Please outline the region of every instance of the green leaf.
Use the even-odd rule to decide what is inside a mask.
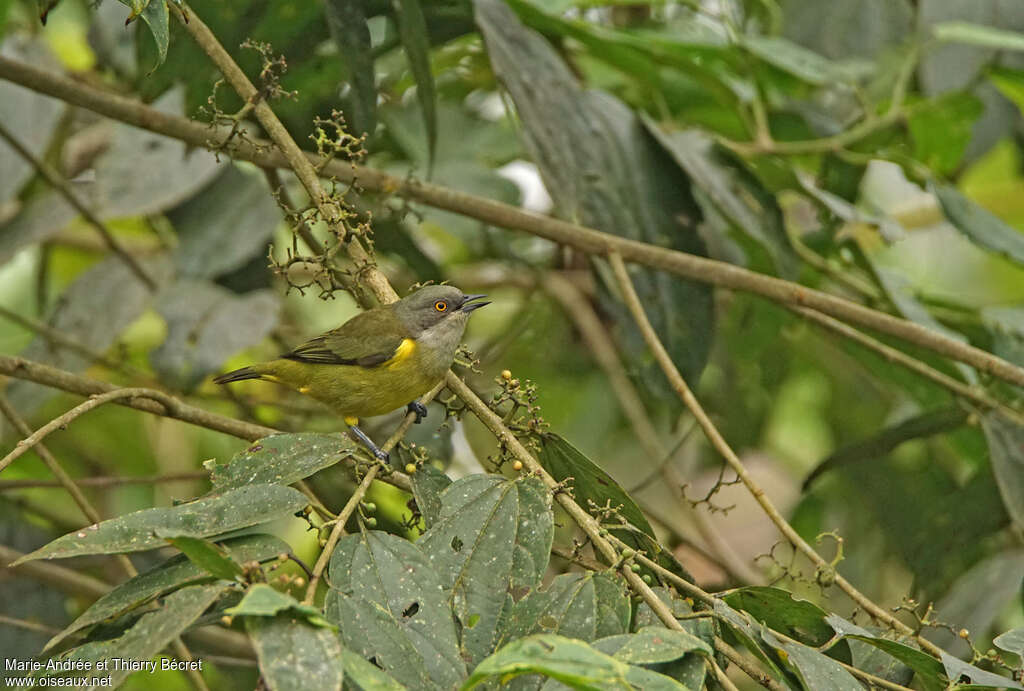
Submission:
[[[104,670],[96,670],[96,662],[116,657],[140,661],[148,661],[156,655],[200,616],[220,595],[225,589],[225,583],[187,586],[167,596],[160,607],[143,615],[123,634],[117,638],[85,644],[57,656],[56,660],[89,662],[93,671],[85,675],[86,679],[104,679],[107,685],[116,687],[132,672],[122,667],[118,668],[113,665]],[[55,672],[50,674],[66,675],[66,672]]]
[[[706,656],[713,656],[713,650],[707,642],[685,631],[678,631],[656,626],[648,626],[632,634],[625,634],[603,638],[593,644],[595,648],[612,655],[616,659],[633,664],[655,664],[673,661],[693,651]]]
[[[227,358],[246,348],[260,343],[278,324],[281,301],[272,290],[256,290],[240,295],[205,280],[184,279],[166,288],[158,298],[154,308],[167,324],[167,335],[163,343],[150,353],[150,361],[163,382],[189,392],[209,375],[219,370]]]
[[[431,566],[439,575],[462,629],[461,645],[464,658],[475,664],[493,650],[501,620],[512,603],[513,595],[538,586],[547,568],[553,536],[553,517],[550,493],[539,479],[531,477],[508,480],[498,476],[474,475],[457,480],[441,494],[442,508],[436,522],[416,543],[429,558]]]
[[[756,627],[742,614],[720,599],[716,598],[713,605],[714,615],[725,625],[723,629],[735,635],[750,652],[756,656],[763,666],[767,668],[772,677],[781,682],[787,678],[776,664],[774,658],[766,653],[762,648],[764,644]]]
[[[1002,67],[994,66],[989,69],[988,74],[990,80],[1005,97],[1014,103],[1020,112],[1024,114],[1024,71]]]
[[[944,184],[935,184],[934,191],[948,220],[975,243],[1019,263],[1024,263],[1024,233],[1008,225],[987,210],[971,201],[955,188]]]
[[[981,100],[972,93],[956,91],[946,94],[934,100],[920,104],[912,110],[907,123],[914,146],[914,156],[937,173],[946,174],[952,173],[961,163],[971,141],[975,124],[985,111]]]
[[[226,550],[209,541],[197,538],[187,537],[171,537],[158,530],[157,534],[165,538],[167,542],[181,551],[192,562],[214,577],[227,580],[237,580],[244,572],[240,565],[234,561]]]
[[[652,528],[638,505],[614,479],[566,440],[557,434],[544,434],[538,459],[542,466],[559,482],[571,477],[574,496],[582,506],[592,505],[618,507],[619,517],[631,527],[610,530],[614,535],[636,549],[645,551],[660,564],[688,580],[692,580],[692,576],[668,553],[658,544]]]
[[[942,691],[948,684],[942,664],[930,655],[910,646],[873,633],[834,614],[829,614],[826,620],[835,632],[846,639],[859,641],[872,646],[886,653],[913,670],[925,691]]]
[[[362,691],[403,691],[407,688],[392,677],[364,658],[342,646],[341,656],[346,682],[353,685]]]
[[[336,634],[331,630],[310,625],[307,619],[285,615],[272,617],[255,616],[246,619],[246,627],[258,657],[261,676],[270,691],[306,691],[312,689],[327,691],[337,691],[341,689],[344,673],[343,666],[338,663],[343,649]]]
[[[281,485],[287,485],[310,476],[323,469],[329,467],[355,453],[358,447],[346,436],[339,433],[332,434],[314,433],[290,433],[274,435],[255,441],[251,446],[235,455],[227,464],[206,463],[206,468],[211,471],[212,493],[220,493],[249,485],[269,483]]]
[[[155,531],[163,531],[180,536],[204,538],[263,523],[296,513],[308,504],[308,499],[294,488],[267,484],[255,484],[229,491],[221,495],[203,498],[173,507],[145,509],[103,522],[63,536],[43,547],[17,560],[15,564],[37,559],[65,558],[87,554],[105,554],[142,551],[162,546],[166,543]]]
[[[327,23],[331,36],[347,66],[352,90],[351,101],[351,111],[346,118],[355,133],[374,134],[377,121],[377,94],[371,38],[367,22],[367,12],[365,0],[327,0],[325,7]]]
[[[547,588],[532,591],[513,606],[502,623],[502,630],[496,647],[533,633],[552,633],[589,642],[602,638],[627,633],[631,612],[629,597],[621,580],[607,574],[587,572],[563,574],[555,577]]]
[[[429,529],[439,518],[442,506],[441,494],[448,486],[452,484],[452,480],[442,471],[430,464],[425,464],[410,476],[413,492],[416,504],[423,518],[425,526]]]
[[[208,572],[182,555],[176,556],[122,583],[96,601],[70,625],[46,643],[46,649],[51,648],[72,633],[137,607],[155,597],[191,582],[207,578]],[[251,535],[224,541],[222,545],[232,559],[241,563],[269,560],[284,552],[290,551],[290,547],[278,538],[270,535]]]
[[[644,122],[647,129],[685,171],[718,212],[730,222],[757,242],[767,251],[782,274],[792,275],[795,269],[796,261],[785,233],[781,211],[774,198],[742,168],[726,158],[724,152],[715,147],[713,139],[699,130],[665,132],[653,121],[645,117]]]
[[[105,352],[112,346],[122,332],[143,313],[152,302],[152,294],[126,264],[117,257],[110,256],[78,275],[68,287],[47,321],[50,327],[95,352]],[[26,359],[49,364],[73,372],[83,371],[92,364],[90,360],[77,353],[55,348],[46,337],[38,334],[20,354]],[[24,415],[29,415],[53,395],[53,391],[25,381],[13,381],[5,388],[11,404]],[[170,266],[165,260],[143,261],[142,266],[161,282],[169,272]]]
[[[497,0],[475,0],[476,20],[484,37],[493,70],[510,95],[522,125],[526,148],[539,169],[559,216],[612,234],[704,256],[707,250],[697,231],[701,211],[690,193],[688,177],[645,130],[637,115],[608,93],[583,90],[559,56],[540,35],[524,26],[506,4]],[[635,286],[657,333],[688,381],[697,381],[706,361],[712,332],[713,310],[710,288],[647,269],[636,269],[633,274]],[[623,351],[631,376],[646,390],[670,407],[678,406],[678,399],[666,384],[623,304],[609,291],[603,296],[604,306],[615,323],[613,333]]]
[[[747,612],[756,620],[776,631],[814,647],[821,647],[833,637],[833,629],[825,620],[827,613],[815,604],[798,598],[788,591],[768,586],[751,586],[732,591],[723,598],[733,608]]]
[[[1024,51],[1024,34],[968,22],[957,21],[935,23],[931,28],[933,36],[940,41],[955,43],[959,43],[998,50]]]
[[[815,52],[783,38],[766,36],[752,35],[743,38],[742,43],[743,47],[756,57],[812,85],[822,86],[844,81],[851,81],[850,73],[837,64]]]
[[[693,608],[675,592],[661,586],[653,586],[652,590],[668,607],[686,632],[702,641],[709,647],[713,647],[715,638],[720,632],[720,625],[711,617],[692,618]],[[703,687],[707,669],[703,660],[698,656],[688,656],[680,660],[652,665],[652,670],[671,677],[682,683],[689,689],[699,689]],[[637,631],[650,627],[668,630],[660,618],[646,602],[641,602],[637,605],[632,624],[632,630]],[[602,651],[610,654],[614,653],[599,641],[594,645]]]
[[[169,16],[169,11],[165,0],[149,0],[142,12],[141,16],[149,28],[157,47],[158,60],[153,70],[160,66],[166,59],[170,39]]]
[[[410,69],[416,84],[416,93],[426,128],[428,144],[428,168],[432,166],[436,149],[437,133],[436,92],[433,74],[431,69],[429,52],[430,46],[426,22],[419,0],[391,0],[401,41],[409,61]]]
[[[412,688],[450,688],[464,678],[467,669],[460,655],[459,643],[451,607],[435,566],[419,547],[399,537],[378,531],[367,531],[341,539],[330,559],[330,588],[325,604],[326,617],[339,626],[346,646],[365,658],[372,657],[398,681]]]
[[[332,624],[321,615],[320,610],[312,606],[301,603],[291,596],[275,589],[267,583],[256,583],[249,587],[241,601],[235,606],[225,610],[225,614],[232,616],[261,617],[274,617],[280,614],[288,612],[301,616],[313,626],[328,628],[334,628]]]
[[[774,648],[777,652],[798,675],[806,688],[816,691],[863,691],[863,688],[855,678],[835,660],[808,646],[778,638],[769,629],[762,627],[761,636],[764,641]]]
[[[988,444],[990,461],[1004,505],[1014,522],[1019,526],[1024,526],[1024,452],[1024,428],[1017,424],[1006,419],[997,412],[989,412],[981,416],[982,427]]]
[[[191,278],[213,278],[241,268],[256,255],[266,256],[266,248],[276,227],[281,223],[282,215],[263,176],[255,171],[235,165],[230,165],[200,192],[168,212],[167,217],[174,227],[178,240],[174,254],[175,262],[181,276]]]
[[[573,688],[598,690],[628,688],[663,689],[684,689],[682,685],[667,677],[632,666],[600,652],[581,641],[551,634],[541,634],[514,641],[480,663],[462,686],[463,691],[475,688],[489,678],[498,677],[503,681],[526,674],[540,674],[557,680]]]
[[[966,678],[970,684],[990,687],[994,689],[1012,689],[1017,690],[1024,689],[1022,685],[1008,678],[984,670],[953,656],[943,652],[941,655],[942,663],[950,680],[959,682],[962,678]]]
[[[1024,661],[1024,627],[1019,627],[1000,634],[993,639],[993,644],[997,647],[1001,649],[1015,654]]]

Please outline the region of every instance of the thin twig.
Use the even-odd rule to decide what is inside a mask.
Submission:
[[[43,161],[35,157],[0,121],[0,136],[27,162],[62,196],[66,199],[99,234],[106,245],[143,283],[151,291],[156,291],[159,285],[138,262],[134,256],[124,248],[101,219],[80,200],[60,174]]]
[[[39,623],[7,616],[5,615],[0,615],[0,625],[5,625],[35,632],[51,635],[59,633],[59,629]]]
[[[95,408],[119,399],[148,398],[157,401],[167,410],[172,412],[178,401],[165,393],[153,389],[139,388],[121,388],[101,394],[92,395],[89,399],[54,419],[18,442],[13,450],[0,460],[0,472],[7,468],[12,462],[31,449],[49,434],[58,429],[62,429],[78,417]],[[13,413],[9,408],[4,411],[6,415],[9,411]]]
[[[125,486],[159,484],[191,481],[209,478],[209,473],[205,471],[188,471],[161,475],[123,476],[98,476],[78,478],[76,481],[78,485],[101,489]],[[0,492],[14,490],[38,488],[53,488],[64,487],[58,480],[41,480],[19,479],[17,480],[0,480]]]
[[[46,446],[37,441],[35,451],[60,484],[70,495],[88,521],[95,525],[102,521],[100,514],[87,498],[71,476],[67,473]],[[10,404],[4,396],[0,394],[0,412],[13,426],[18,433],[24,436],[31,435],[31,429],[26,422]],[[138,572],[128,557],[123,554],[119,554],[114,558],[129,578],[136,576]],[[7,463],[0,461],[0,471],[6,467]]]
[[[668,453],[661,443],[657,432],[647,413],[643,401],[627,375],[609,334],[582,292],[570,281],[554,272],[548,272],[540,279],[545,291],[559,302],[574,324],[609,381],[621,409],[633,427],[634,433],[648,459],[657,463],[657,471],[668,485],[673,497],[677,498],[686,481],[671,463],[672,454]],[[708,515],[696,509],[686,500],[679,505],[693,521],[699,533],[710,549],[712,558],[740,583],[761,584],[764,580],[761,574],[750,566],[723,537]]]
[[[304,600],[305,604],[311,604],[315,598],[317,586],[339,540],[345,533],[344,527],[355,508],[362,500],[370,485],[383,466],[378,462],[369,469],[337,517],[333,519],[333,527],[312,570]],[[416,413],[408,412],[397,429],[381,448],[385,453],[389,453],[400,441],[417,419]],[[419,400],[422,405],[428,405],[438,394],[444,386],[444,382],[440,382]]]
[[[833,571],[833,567],[814,550],[788,523],[762,489],[752,478],[742,462],[725,440],[694,395],[671,359],[649,321],[633,285],[622,257],[613,253],[608,257],[627,305],[648,346],[672,387],[696,418],[711,444],[723,458],[785,538],[819,568]],[[937,656],[941,653],[940,649],[861,593],[840,574],[835,573],[835,584],[867,613],[902,633],[915,636],[922,648]]]
[[[511,205],[409,178],[392,176],[375,169],[332,160],[320,173],[346,184],[357,181],[364,190],[388,193],[504,228],[523,231],[591,254],[604,255],[615,251],[625,260],[663,270],[694,281],[755,294],[779,303],[801,305],[874,330],[888,334],[985,371],[1008,382],[1024,386],[1024,369],[988,352],[946,336],[928,328],[818,290],[721,262],[605,233],[551,217],[535,214]],[[0,56],[0,77],[15,83],[120,121],[198,146],[208,146],[214,138],[225,135],[227,130],[212,129],[206,124],[163,113],[136,101]],[[261,140],[236,141],[231,155],[263,167],[291,167],[291,159]],[[298,151],[311,166],[320,159],[317,154]]]
[[[0,306],[0,316],[22,327],[39,335],[53,345],[73,352],[112,371],[121,371],[130,376],[138,378],[145,377],[144,373],[124,363],[119,363],[111,360],[104,355],[87,347],[70,337],[42,322],[26,317],[4,307]]]
[[[173,408],[169,409],[157,401],[147,397],[115,400],[117,404],[176,419],[250,441],[282,432],[279,430],[226,417],[187,404],[175,398]],[[0,374],[30,381],[83,396],[91,396],[119,390],[114,384],[74,374],[51,366],[17,357],[0,355]]]
[[[827,329],[880,354],[885,360],[899,365],[947,389],[957,396],[967,400],[987,410],[992,410],[1018,425],[1024,425],[1024,415],[989,395],[981,388],[967,385],[913,357],[874,338],[834,318],[816,311],[798,307],[787,306],[795,313]]]

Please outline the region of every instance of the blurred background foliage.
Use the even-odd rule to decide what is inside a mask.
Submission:
[[[195,0],[193,7],[251,76],[260,70],[259,52],[237,49],[245,40],[264,42],[288,60],[275,109],[301,145],[315,132],[314,119],[341,110],[353,132],[366,132],[364,164],[656,244],[702,254],[845,296],[959,337],[1024,366],[1024,119],[1024,4],[1010,0],[747,0],[632,2],[510,0],[506,5],[461,2],[284,2]],[[309,401],[264,383],[219,390],[208,375],[272,355],[352,316],[356,303],[289,258],[293,225],[275,201],[302,206],[291,178],[277,191],[255,167],[132,128],[0,80],[0,123],[67,178],[160,285],[150,292],[28,164],[0,142],[0,350],[123,385],[156,385],[215,411],[287,430],[335,430],[339,420]],[[833,530],[845,540],[840,570],[875,600],[894,607],[908,597],[936,604],[938,619],[967,630],[983,651],[992,633],[1021,625],[1024,501],[1024,429],[879,356],[762,300],[642,270],[633,278],[659,333],[730,443],[807,540]],[[604,265],[553,243],[383,194],[365,193],[355,203],[371,217],[377,260],[398,290],[443,279],[494,301],[471,322],[466,339],[479,362],[469,381],[485,393],[502,370],[535,383],[543,419],[628,488],[636,487],[665,460],[648,454],[578,324],[579,305],[552,288],[547,275],[564,277],[613,342],[662,447],[694,500],[704,496],[719,478],[720,461],[671,392],[632,326]],[[241,108],[208,60],[173,21],[163,39],[116,2],[61,1],[40,24],[36,2],[0,0],[1,54],[198,119]],[[207,458],[225,459],[244,444],[218,433],[106,405],[47,440],[72,477],[169,475],[196,471]],[[813,583],[813,569],[778,544],[775,530],[739,486],[726,485],[711,500],[710,524],[755,575],[848,614],[843,597]],[[81,516],[59,488],[25,486],[51,477],[31,453],[4,471],[0,487],[0,542],[23,552],[81,524]],[[634,492],[659,532],[705,588],[719,589],[744,582],[719,559],[676,490],[658,477]],[[475,421],[445,423],[439,405],[409,437],[454,477],[487,465],[495,442]],[[2,614],[61,627],[81,609],[81,602],[7,574]],[[192,479],[86,489],[107,517],[196,495],[204,481]],[[35,428],[79,399],[11,378],[3,393]],[[1019,408],[1020,391],[905,344],[886,342]],[[0,625],[0,649],[27,657],[47,638]],[[399,531],[405,499],[388,488],[372,490],[385,526]],[[313,479],[319,495],[343,498],[351,481],[338,466]],[[277,527],[301,555],[315,557],[315,540],[298,520]],[[103,560],[83,559],[75,567],[112,576]],[[961,655],[967,647],[938,630],[935,637]],[[373,423],[372,434],[386,436],[394,418]],[[831,456],[833,460],[804,488],[804,479]],[[52,329],[78,345],[70,349],[48,334]],[[7,426],[5,449],[18,439]]]

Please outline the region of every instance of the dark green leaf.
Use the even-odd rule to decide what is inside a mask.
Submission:
[[[55,636],[47,643],[46,648],[50,648],[74,632],[132,609],[153,598],[188,583],[206,578],[207,572],[182,555],[178,555],[124,582],[96,601],[68,627]],[[278,538],[268,535],[251,535],[225,541],[221,544],[235,561],[242,563],[250,561],[265,561],[290,550],[289,546]]]
[[[798,598],[791,593],[781,589],[767,586],[751,586],[732,591],[723,599],[734,608],[749,613],[754,619],[766,625],[770,628],[814,647],[821,647],[833,637],[833,630],[825,621],[827,613],[815,604]]]
[[[158,61],[154,68],[159,67],[166,59],[170,39],[169,18],[169,11],[165,0],[149,0],[141,14],[142,18],[146,23],[150,30],[157,48]]]
[[[993,639],[993,644],[1001,649],[1015,654],[1024,662],[1024,627],[1019,627],[1000,634]]]
[[[359,655],[342,646],[341,657],[347,684],[353,685],[361,691],[403,691],[407,688],[399,683],[392,677]]]
[[[413,495],[426,527],[430,528],[438,520],[442,507],[441,494],[448,486],[452,484],[452,480],[442,471],[430,464],[425,464],[411,475]]]
[[[969,200],[954,187],[943,184],[936,184],[934,190],[949,221],[977,244],[1019,263],[1024,263],[1024,233],[1010,226],[982,207]]]
[[[392,0],[400,37],[416,84],[416,95],[420,104],[428,140],[428,165],[432,166],[436,149],[437,133],[436,93],[429,52],[430,46],[426,23],[419,0]]]
[[[475,0],[476,20],[483,33],[494,72],[510,94],[523,128],[526,146],[537,165],[559,216],[618,235],[692,253],[706,254],[705,245],[695,230],[701,213],[692,197],[686,175],[646,131],[636,115],[614,97],[600,91],[584,91],[558,55],[539,34],[523,26],[506,4],[497,0]],[[706,361],[712,329],[713,309],[710,289],[645,269],[634,272],[634,282],[656,331],[688,381],[696,381]],[[614,330],[633,377],[673,406],[678,404],[620,302],[608,295],[606,307],[617,324]]]
[[[776,636],[768,628],[761,628],[761,638],[776,651],[798,675],[806,688],[815,691],[862,691],[863,688],[855,678],[835,660],[812,648],[799,643],[781,639]]]
[[[855,442],[836,451],[820,462],[806,478],[803,485],[805,489],[818,477],[825,472],[855,463],[873,460],[886,455],[907,441],[925,438],[949,431],[964,424],[967,420],[967,412],[956,406],[926,412],[885,428],[869,438]]]
[[[502,681],[525,674],[540,674],[555,679],[573,688],[601,690],[612,688],[637,688],[633,684],[640,683],[644,689],[684,689],[679,683],[667,677],[632,666],[599,652],[584,642],[551,634],[541,634],[514,641],[480,663],[461,688],[466,691],[476,687],[489,678],[500,677]]]
[[[206,464],[207,469],[211,471],[212,492],[219,493],[253,484],[271,483],[281,485],[292,484],[336,463],[357,451],[356,444],[343,434],[303,433],[273,435],[259,440],[237,454],[226,464]]]
[[[214,577],[227,580],[235,580],[243,574],[243,570],[239,564],[234,561],[226,550],[209,541],[197,538],[185,537],[171,537],[158,530],[157,533],[165,538],[167,542],[181,551],[192,562]]]
[[[326,617],[339,625],[346,646],[366,659],[372,657],[398,681],[412,688],[450,688],[464,678],[467,669],[461,657],[455,623],[449,601],[435,567],[419,547],[399,537],[378,531],[367,531],[357,535],[347,536],[339,542],[330,560],[330,588],[325,605]]]
[[[163,343],[150,354],[151,363],[163,381],[183,390],[191,390],[210,374],[219,370],[227,358],[243,349],[260,343],[278,323],[281,302],[272,290],[258,290],[240,295],[207,281],[185,279],[170,286],[159,296],[155,308],[167,323],[168,333]]]
[[[942,664],[931,656],[913,647],[873,633],[842,618],[835,614],[831,614],[825,619],[835,632],[846,639],[860,641],[881,650],[913,670],[925,691],[940,691],[948,686]]]
[[[293,514],[309,504],[307,498],[295,489],[276,485],[255,484],[168,508],[145,509],[100,523],[66,535],[31,553],[20,558],[16,563],[39,559],[64,558],[86,554],[106,554],[147,550],[166,544],[156,533],[159,529],[179,536],[208,537],[266,522]]]
[[[543,467],[559,482],[572,477],[574,497],[584,506],[592,505],[618,507],[619,516],[630,528],[615,529],[610,531],[617,537],[636,549],[646,551],[663,566],[688,579],[693,579],[679,563],[658,545],[652,528],[637,504],[613,478],[566,440],[555,434],[546,434],[543,439],[542,446],[538,459]]]
[[[527,477],[511,480],[489,475],[474,475],[457,480],[441,494],[442,508],[437,520],[417,544],[429,558],[431,566],[439,575],[461,626],[463,656],[474,664],[493,650],[501,619],[512,604],[511,595],[538,586],[548,564],[553,535],[553,518],[550,493],[538,478]]]
[[[761,648],[764,644],[760,636],[759,628],[748,620],[746,616],[731,607],[721,599],[715,599],[713,609],[716,617],[726,626],[722,627],[736,636],[750,652],[756,656],[762,664],[776,680],[781,681],[785,679],[785,675],[776,664],[774,659]]]
[[[1024,428],[1005,418],[997,412],[989,412],[982,416],[981,421],[989,449],[990,462],[1007,512],[1018,526],[1024,526]]]
[[[88,643],[59,655],[58,660],[90,662],[92,670],[85,678],[101,680],[116,688],[132,671],[111,664],[106,670],[96,670],[96,662],[116,657],[138,661],[148,661],[156,655],[201,615],[224,591],[225,585],[221,583],[187,586],[169,595],[157,610],[144,614],[122,635],[117,638]],[[62,675],[66,672],[52,672]]]
[[[611,575],[588,572],[564,574],[555,577],[547,588],[530,592],[510,609],[504,621],[496,647],[533,633],[553,633],[589,642],[628,632],[631,610],[628,595],[622,582]]]
[[[717,149],[709,136],[698,130],[665,132],[652,120],[645,118],[644,122],[647,128],[672,156],[721,215],[765,248],[782,274],[792,275],[795,265],[795,259],[785,234],[781,211],[773,197],[769,194],[739,166],[732,163]]]
[[[331,36],[347,66],[352,93],[350,98],[351,110],[346,119],[356,134],[362,133],[373,134],[377,119],[377,94],[371,38],[367,22],[367,13],[364,0],[327,0],[325,7],[327,23]]]
[[[694,613],[693,608],[676,593],[659,585],[651,588],[659,599],[666,604],[686,632],[702,641],[709,647],[713,647],[715,638],[720,628],[712,617],[695,618],[687,616]],[[650,669],[682,682],[688,689],[699,689],[703,687],[707,668],[705,662],[698,656],[687,656],[681,660],[654,665]],[[666,628],[660,618],[646,602],[641,602],[637,605],[631,629],[637,631],[649,627]],[[613,653],[599,642],[595,646],[609,654]]]
[[[318,627],[333,628],[331,624],[321,615],[320,610],[310,605],[302,604],[289,595],[277,590],[265,583],[257,583],[249,587],[241,601],[235,606],[225,610],[225,614],[232,616],[244,616],[252,618],[267,617],[274,617],[283,613],[289,613],[303,617],[310,624]]]
[[[311,690],[336,691],[340,690],[344,674],[340,659],[342,650],[337,635],[331,630],[313,626],[304,618],[285,615],[271,617],[250,617],[246,619],[246,627],[256,651],[262,678],[270,691],[306,691]]]
[[[168,217],[175,229],[178,239],[174,260],[181,276],[192,278],[213,278],[243,267],[253,256],[266,255],[266,247],[282,216],[263,176],[257,172],[231,164],[213,181],[197,194],[168,212]]]

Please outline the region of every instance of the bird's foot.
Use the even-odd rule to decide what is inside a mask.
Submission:
[[[428,415],[428,411],[425,405],[424,405],[418,401],[412,401],[407,406],[407,414],[411,413],[415,414],[414,424],[420,424],[423,418]]]
[[[386,464],[389,462],[389,454],[377,446],[358,426],[353,425],[349,427],[353,433],[377,459]]]

